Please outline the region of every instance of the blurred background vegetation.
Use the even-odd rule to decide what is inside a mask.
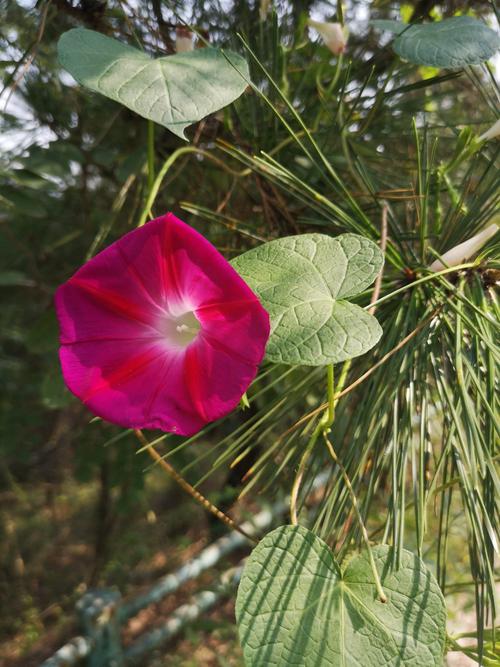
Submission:
[[[168,173],[152,210],[158,215],[170,210],[206,234],[229,259],[262,240],[308,231],[357,231],[379,241],[383,207],[388,210],[390,242],[382,295],[410,283],[434,258],[429,247],[441,252],[473,234],[494,216],[498,151],[494,143],[458,169],[438,169],[454,160],[460,129],[467,125],[479,134],[496,121],[496,89],[491,69],[435,70],[402,62],[390,49],[387,36],[368,27],[369,19],[433,20],[465,12],[492,21],[490,2],[345,2],[341,18],[335,2],[313,2],[77,0],[0,1],[0,295],[0,373],[0,666],[36,665],[75,632],[72,613],[75,601],[91,585],[115,585],[130,594],[190,557],[221,530],[154,469],[129,433],[96,420],[64,389],[57,359],[58,335],[52,300],[55,289],[92,255],[136,225],[147,194],[147,122],[116,103],[81,89],[57,63],[56,42],[65,30],[82,25],[137,45],[156,55],[174,53],[176,27],[187,21],[207,40],[247,54],[259,93],[249,89],[234,105],[188,129],[191,145],[201,150],[179,156]],[[485,405],[494,404],[494,333],[484,314],[491,306],[497,245],[492,241],[480,271],[408,293],[379,307],[377,314],[386,333],[377,360],[428,319],[444,312],[434,335],[424,328],[364,385],[341,402],[334,435],[373,532],[400,545],[405,541],[436,564],[441,585],[460,595],[459,611],[476,608],[481,628],[491,622],[493,538],[497,513],[494,497],[494,425]],[[250,393],[251,407],[212,426],[187,446],[173,435],[166,442],[173,462],[214,501],[227,509],[244,488],[246,500],[234,510],[241,514],[289,489],[304,441],[300,429],[288,432],[293,423],[324,400],[324,381],[318,369],[265,368]],[[229,602],[156,659],[158,665],[240,665]],[[328,496],[312,525],[343,554],[361,539],[338,475],[333,474]],[[306,26],[306,18],[343,19],[351,31],[346,55],[337,60]],[[155,127],[155,164],[157,168],[184,143],[162,128]],[[189,589],[139,621],[132,634],[185,599]],[[374,365],[371,353],[349,368],[349,382]],[[325,456],[317,455],[307,479],[327,465]],[[456,378],[458,356],[466,375],[460,394]],[[429,505],[427,525],[421,512]]]

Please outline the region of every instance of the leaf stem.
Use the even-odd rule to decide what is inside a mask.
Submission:
[[[427,319],[419,323],[419,325],[365,372],[347,387],[343,389],[342,377],[344,374],[344,368],[336,391],[335,398],[336,402],[342,397],[349,393],[362,383],[390,358],[413,338],[439,314],[443,307],[442,304],[432,312]],[[326,402],[317,408],[303,416],[279,437],[284,437],[293,431],[305,422],[312,418],[327,407],[328,403]],[[344,365],[350,364],[350,361]]]
[[[154,169],[154,135],[155,133],[154,122],[148,119],[147,130],[147,161],[148,169],[147,173],[148,183],[148,196],[151,191],[154,185],[155,178]]]
[[[236,172],[229,168],[225,163],[208,152],[195,146],[183,146],[173,152],[167,159],[154,179],[154,182],[149,190],[147,199],[142,211],[137,227],[144,225],[155,201],[164,178],[177,159],[184,155],[194,153],[201,155],[215,163],[226,171],[238,177],[245,175],[245,172]]]
[[[297,501],[302,481],[308,461],[320,434],[329,430],[334,421],[335,415],[335,409],[337,401],[334,379],[334,369],[333,364],[327,365],[327,391],[328,399],[326,405],[326,411],[316,426],[308,442],[305,450],[301,458],[291,491],[290,500],[290,518],[293,525],[298,525],[297,506]],[[337,390],[340,390],[344,383],[350,366],[350,361],[347,361],[343,366]]]
[[[333,423],[335,416],[335,397],[334,374],[334,367],[332,363],[327,366],[327,379],[328,401],[328,411],[327,422],[326,427],[329,428]]]
[[[321,419],[314,430],[312,435],[301,458],[291,491],[290,500],[290,520],[293,525],[298,525],[297,508],[297,501],[300,488],[306,467],[307,463],[317,441],[317,440],[323,429],[323,420]]]
[[[368,533],[360,512],[357,498],[353,489],[348,475],[343,465],[339,460],[335,451],[328,437],[327,432],[323,431],[323,436],[328,450],[333,460],[339,468],[349,493],[357,520],[360,527],[363,539],[368,552],[371,567],[378,595],[381,602],[386,603],[387,598],[383,589],[370,545]]]
[[[257,543],[257,539],[249,534],[232,519],[215,506],[204,496],[181,476],[170,463],[165,460],[156,450],[153,444],[148,441],[140,429],[134,429],[135,434],[142,446],[142,451],[146,450],[156,464],[159,464],[166,473],[187,493],[199,504],[230,528],[237,531],[252,542]]]

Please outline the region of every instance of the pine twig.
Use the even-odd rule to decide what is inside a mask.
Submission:
[[[219,509],[204,496],[180,475],[171,464],[161,457],[152,444],[150,444],[140,429],[135,429],[134,433],[143,447],[155,462],[160,465],[165,472],[187,493],[206,510],[208,511],[230,528],[237,531],[252,542],[257,543],[257,539],[249,534],[227,515]]]

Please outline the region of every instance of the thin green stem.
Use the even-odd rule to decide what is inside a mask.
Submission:
[[[337,388],[335,397],[336,403],[341,398],[352,391],[374,373],[374,371],[382,365],[421,331],[424,327],[428,325],[431,321],[441,310],[443,306],[438,306],[427,319],[423,321],[394,347],[345,389],[343,389],[349,368],[352,360],[345,362]],[[290,433],[302,424],[312,418],[327,407],[328,403],[324,403],[314,410],[301,417],[297,422],[284,433],[282,437]]]
[[[340,395],[343,391],[347,378],[347,376],[352,364],[352,360],[348,359],[343,364],[339,379],[336,386],[335,391],[335,407],[338,402]]]
[[[343,109],[344,105],[343,101],[340,99],[338,110],[338,117],[341,128],[340,137],[342,149],[346,162],[346,163],[351,175],[361,192],[369,192],[364,181],[359,175],[355,167],[351,157],[351,151],[348,139],[348,133],[344,119]]]
[[[333,364],[327,365],[327,379],[328,401],[327,427],[330,427],[334,420],[335,414],[335,396],[334,373],[334,368]]]
[[[191,146],[186,146],[180,148],[173,152],[165,162],[155,178],[153,183],[149,190],[147,199],[142,211],[137,227],[140,227],[145,224],[149,211],[150,211],[158,193],[163,180],[169,170],[178,158],[185,154],[198,150]]]
[[[317,84],[318,90],[318,94],[322,103],[322,107],[319,111],[315,119],[312,130],[312,133],[317,133],[326,110],[327,113],[332,113],[327,109],[327,105],[338,82],[342,68],[343,60],[343,54],[340,54],[337,59],[333,76],[331,81],[328,85],[326,89],[321,86],[319,79]],[[320,76],[319,72],[318,76]]]
[[[290,515],[292,525],[298,525],[297,506],[297,502],[300,489],[308,461],[320,434],[325,433],[330,429],[334,421],[335,415],[335,408],[338,401],[338,393],[343,388],[350,365],[350,360],[344,363],[337,388],[335,387],[334,376],[334,369],[333,364],[327,365],[327,409],[315,428],[302,455],[292,488],[290,498]]]
[[[344,23],[344,16],[342,4],[341,0],[338,0],[337,5],[337,15],[336,20],[342,24]]]
[[[258,65],[286,106],[295,120],[299,125],[307,138],[311,146],[333,182],[335,183],[346,198],[355,214],[361,219],[366,226],[374,232],[376,231],[369,218],[359,206],[351,194],[344,182],[339,176],[320,148],[313,136],[301,117],[287,97],[273,79],[270,74],[243,37],[238,35],[244,46]],[[296,137],[296,134],[284,118],[274,106],[267,96],[255,85],[250,82],[249,83],[253,88],[273,109],[289,132]],[[317,165],[309,151],[301,142],[298,142],[307,155],[317,167]]]
[[[417,196],[420,197],[424,195],[423,173],[422,158],[422,153],[417,126],[415,117],[412,123],[415,140],[417,167]],[[421,256],[422,264],[425,260],[426,252],[427,234],[426,203],[417,199],[420,215],[419,215]]]
[[[155,155],[154,142],[154,122],[148,119],[147,132],[147,163],[148,169],[147,173],[148,183],[148,193],[150,193],[154,185],[155,178],[154,167],[154,159]]]
[[[163,180],[170,169],[177,159],[184,155],[194,153],[201,155],[215,163],[226,171],[236,176],[245,175],[239,172],[235,172],[226,166],[224,162],[220,160],[206,151],[195,146],[183,146],[172,153],[167,159],[154,179],[153,184],[149,190],[148,196],[137,225],[139,227],[145,224],[149,213],[157,196]]]
[[[456,651],[460,652],[469,657],[476,663],[478,659],[478,647],[476,646],[470,647],[464,646],[459,643],[452,637],[448,635],[447,637],[448,649],[450,651]],[[497,667],[498,663],[496,655],[491,657],[482,655],[482,660],[481,664],[485,667]]]
[[[418,285],[434,280],[440,276],[450,273],[457,272],[464,269],[476,267],[477,262],[469,262],[456,266],[447,268],[441,271],[432,273],[414,281],[398,289],[393,291],[381,298],[365,307],[366,310],[374,306],[377,306],[382,303],[389,300],[395,296],[408,290],[413,288]]]
[[[338,466],[350,495],[353,507],[369,557],[371,567],[378,595],[381,602],[387,602],[387,598],[383,589],[371,548],[368,533],[360,512],[357,498],[353,489],[348,475],[343,465],[339,460],[326,432],[323,432],[325,443],[330,454],[336,465]]]
[[[297,503],[299,492],[307,463],[319,436],[323,430],[324,426],[321,418],[309,440],[300,461],[296,476],[295,477],[290,496],[290,520],[293,525],[298,525],[297,507]]]

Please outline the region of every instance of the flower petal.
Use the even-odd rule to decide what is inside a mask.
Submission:
[[[235,270],[210,242],[197,232],[177,218],[172,213],[151,222],[146,226],[156,225],[159,229],[164,229],[164,242],[168,253],[170,273],[170,280],[176,283],[180,297],[184,302],[192,304],[193,308],[209,304],[243,300],[258,301],[256,296]]]
[[[96,414],[119,425],[135,428],[156,428],[184,435],[194,434],[205,424],[226,414],[234,408],[252,380],[263,357],[269,333],[269,317],[255,295],[230,265],[206,239],[169,213],[126,235],[88,262],[57,291],[55,301],[61,332],[60,357],[65,380],[69,388]]]
[[[267,314],[262,308],[256,298],[252,300],[232,301],[215,304],[210,304],[195,311],[202,327],[202,335],[212,346],[231,354],[236,358],[249,364],[255,364],[256,359],[262,360],[264,352],[262,341],[263,332],[269,331],[269,319]],[[238,330],[238,336],[233,335],[236,326]]]
[[[213,340],[203,338],[187,348],[185,358],[185,372],[186,382],[192,407],[201,420],[206,423],[217,419],[231,412],[238,404],[242,396],[254,378],[257,372],[257,365],[234,355],[230,349],[225,349]]]
[[[207,420],[201,418],[193,407],[184,377],[184,354],[172,354],[159,347],[148,343],[139,345],[134,341],[102,341],[97,345],[93,342],[61,347],[60,358],[68,388],[85,403],[90,410],[108,421],[129,428],[144,428],[159,429],[184,435],[190,435],[200,430]]]

